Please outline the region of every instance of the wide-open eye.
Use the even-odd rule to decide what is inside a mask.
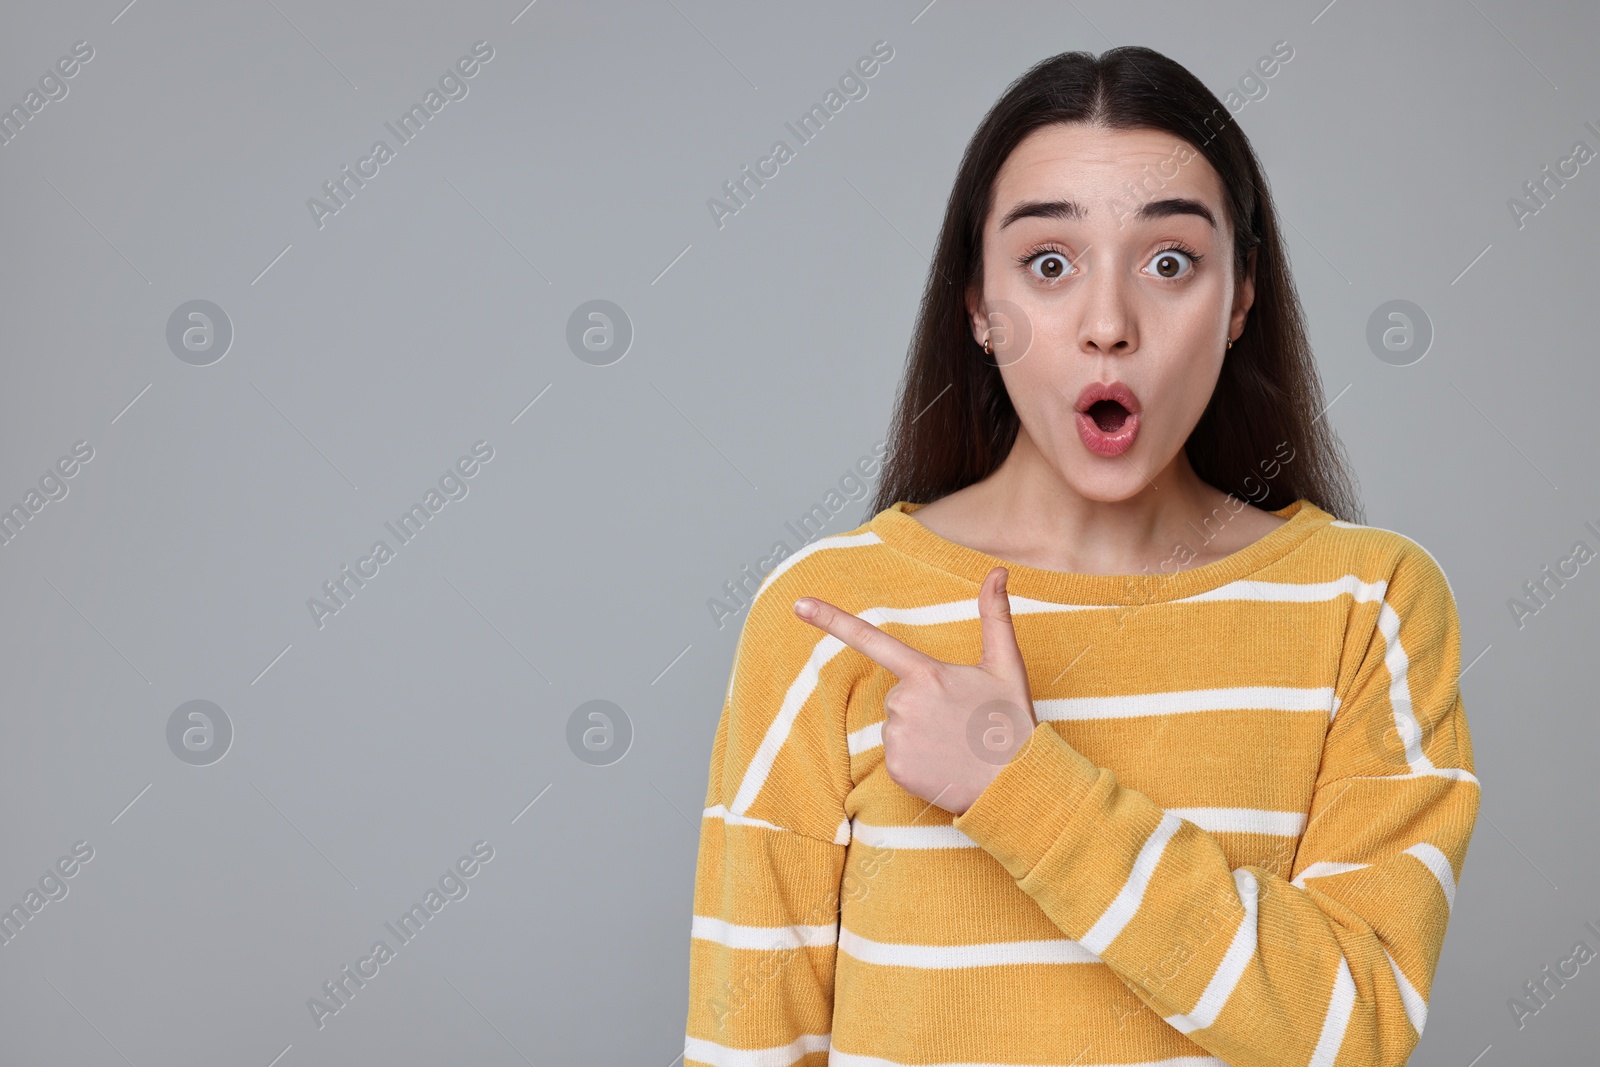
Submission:
[[[1054,249],[1033,249],[1018,258],[1035,276],[1047,281],[1053,281],[1068,275],[1071,269],[1071,264],[1066,254]]]
[[[1176,280],[1185,276],[1194,269],[1202,257],[1200,254],[1175,247],[1168,247],[1154,254],[1150,263],[1154,265],[1154,274],[1162,279]]]

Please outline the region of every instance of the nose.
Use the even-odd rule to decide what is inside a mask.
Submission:
[[[1080,291],[1084,300],[1079,332],[1079,348],[1083,353],[1093,355],[1123,355],[1137,348],[1137,334],[1130,308],[1128,281],[1115,266],[1102,266],[1097,270],[1091,267]]]

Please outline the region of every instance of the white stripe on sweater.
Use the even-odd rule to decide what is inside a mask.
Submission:
[[[1093,964],[1103,961],[1079,942],[1068,938],[945,945],[895,943],[870,940],[843,928],[839,932],[839,951],[869,964],[927,969],[955,969],[1022,964]]]
[[[1034,701],[1035,714],[1040,721],[1070,721],[1134,717],[1241,709],[1316,712],[1333,716],[1339,702],[1329,687],[1300,688],[1255,686],[1181,691],[1161,691],[1136,695],[1038,699]],[[848,754],[855,756],[881,746],[883,719],[852,731],[847,738]]]
[[[755,1050],[737,1049],[700,1038],[686,1037],[683,1058],[686,1064],[691,1062],[708,1064],[714,1067],[787,1067],[808,1053],[830,1051],[830,1034],[807,1034],[787,1045]],[[830,1054],[830,1063],[838,1058]]]
[[[832,549],[859,547],[882,543],[880,537],[874,532],[869,530],[862,533],[853,535],[839,534],[833,535],[811,542],[779,562],[766,576],[758,588],[756,598],[785,572],[801,560],[817,552]]]
[[[1330,714],[1334,694],[1331,687],[1304,688],[1273,686],[1244,686],[1194,690],[1160,691],[1142,694],[1039,699],[1034,701],[1035,713],[1040,721],[1072,721],[1151,716],[1242,709],[1276,710]]]
[[[825,634],[814,647],[811,655],[787,690],[776,716],[766,731],[743,776],[738,792],[729,807],[730,811],[742,815],[758,795],[782,746],[787,740],[794,721],[803,705],[815,689],[821,667],[847,646],[832,634]]]
[[[1259,887],[1253,875],[1241,867],[1232,873],[1244,910],[1244,914],[1225,953],[1194,1008],[1190,1012],[1166,1017],[1166,1021],[1184,1034],[1213,1025],[1256,953]]]
[[[762,927],[734,924],[715,917],[692,915],[691,937],[714,942],[734,949],[784,950],[808,946],[831,945],[837,941],[837,924],[832,922],[824,924]]]
[[[1292,880],[1291,884],[1301,889],[1305,888],[1305,879],[1320,878],[1367,868],[1369,864],[1331,861],[1318,861],[1309,865],[1302,873]]]
[[[1399,639],[1400,617],[1386,601],[1379,605],[1378,627],[1386,642],[1384,664],[1390,678],[1389,697],[1397,734],[1402,742],[1408,769],[1414,772],[1425,772],[1433,767],[1420,750],[1421,729],[1413,714],[1408,681],[1409,659]]]
[[[1356,998],[1356,988],[1346,959],[1341,953],[1328,1007],[1317,1043],[1308,1061],[1308,1067],[1333,1067],[1350,1021]]]
[[[1114,1064],[1084,1062],[1079,1058],[1075,1058],[1064,1067],[1229,1067],[1223,1060],[1208,1056],[1178,1056],[1155,1061],[1119,1061]],[[829,1067],[912,1067],[897,1061],[874,1056],[846,1053],[834,1046],[829,1055]],[[991,1061],[981,1062],[964,1061],[960,1063],[949,1062],[919,1063],[914,1067],[1014,1067],[1014,1065]]]
[[[1144,843],[1134,861],[1129,877],[1115,898],[1082,938],[1083,944],[1098,955],[1103,955],[1106,949],[1137,913],[1153,874],[1159,863],[1167,843],[1182,828],[1183,820],[1170,813],[1164,813],[1159,823]]]
[[[1166,809],[1171,814],[1192,822],[1209,832],[1231,832],[1293,837],[1303,832],[1308,817],[1302,812],[1242,808],[1195,807]],[[901,826],[868,824],[855,817],[851,822],[852,837],[867,846],[887,850],[907,850],[977,848],[981,847],[962,831],[951,825]]]
[[[1348,776],[1339,780],[1346,781],[1364,780],[1397,781],[1433,777],[1439,777],[1466,781],[1475,784],[1481,784],[1472,773],[1460,768],[1441,768],[1434,766],[1427,770],[1388,775],[1364,775]]]
[[[850,733],[847,737],[847,750],[852,757],[862,752],[881,746],[882,742],[881,731],[885,720],[880,720]]]
[[[1168,813],[1193,822],[1208,832],[1234,832],[1284,836],[1297,836],[1305,830],[1307,815],[1303,812],[1241,808],[1196,807],[1192,808],[1167,808]]]
[[[839,534],[820,539],[805,546],[780,561],[763,579],[748,606],[752,609],[762,593],[766,591],[778,577],[799,561],[817,552],[837,548],[850,548],[882,543],[881,538],[874,532],[869,531],[858,535]],[[736,655],[727,688],[724,707],[731,701],[737,677],[738,659]]]
[[[1416,722],[1404,676],[1408,660],[1399,644],[1398,633],[1400,620],[1386,601],[1380,604],[1379,626],[1384,634],[1388,648],[1385,662],[1391,669],[1391,700],[1399,736],[1407,741],[1406,754],[1409,768],[1416,776],[1437,776],[1452,779],[1479,782],[1471,773],[1459,768],[1437,768],[1420,751],[1420,727]],[[1435,556],[1425,547],[1405,534],[1378,527],[1364,526],[1334,519],[1328,525],[1337,529],[1360,530],[1366,529],[1389,533],[1411,544],[1428,556],[1443,579],[1453,605],[1455,597],[1447,575]],[[1392,627],[1385,627],[1385,611],[1393,620]],[[1403,696],[1403,701],[1395,701],[1394,694],[1397,689]],[[1399,668],[1398,677],[1394,668],[1396,662]]]
[[[1385,953],[1390,963],[1397,982],[1408,1019],[1420,1037],[1425,1025],[1428,1007],[1426,1000],[1405,976],[1397,961],[1385,947]]]
[[[815,840],[816,838],[767,821],[730,812],[725,805],[719,804],[703,809],[702,818],[711,818],[722,819],[729,825],[742,825],[782,831]],[[842,818],[839,826],[831,843],[838,845],[848,845],[851,839],[849,818]]]
[[[1421,728],[1415,717],[1408,681],[1409,657],[1405,652],[1399,636],[1401,620],[1388,602],[1380,602],[1378,626],[1386,641],[1385,666],[1390,676],[1389,698],[1397,734],[1403,740],[1406,762],[1413,777],[1440,777],[1477,782],[1476,777],[1462,768],[1438,768],[1421,750]]]
[[[1296,602],[1307,603],[1334,599],[1341,594],[1348,592],[1357,603],[1381,599],[1386,589],[1385,580],[1368,583],[1349,573],[1337,578],[1322,582],[1294,583],[1272,582],[1254,579],[1241,579],[1210,590],[1175,600],[1159,603],[1192,603],[1219,600],[1245,600],[1275,602]]]
[[[1456,882],[1453,870],[1448,858],[1435,846],[1427,842],[1420,842],[1407,848],[1404,852],[1413,856],[1425,865],[1436,877],[1444,894],[1447,905],[1447,913],[1453,910],[1453,904],[1456,892]]]

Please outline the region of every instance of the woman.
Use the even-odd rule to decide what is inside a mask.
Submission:
[[[695,886],[686,1064],[1061,1064],[1402,1065],[1416,1044],[1480,796],[1458,682],[1460,625],[1446,575],[1416,541],[1361,524],[1324,410],[1272,204],[1251,146],[1216,98],[1184,68],[1148,48],[1115,48],[1100,57],[1068,52],[1038,64],[1010,87],[976,131],[960,167],[931,270],[873,518],[852,531],[812,542],[769,573],[748,613],[713,748]]]

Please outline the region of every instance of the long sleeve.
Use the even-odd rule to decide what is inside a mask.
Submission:
[[[1197,1044],[1233,1066],[1400,1067],[1421,1037],[1431,984],[1480,800],[1459,682],[1459,623],[1448,581],[1427,552],[1408,540],[1383,580],[1357,584],[1314,795],[1299,843],[1260,863],[1232,868],[1215,837],[1130,788],[1076,750],[1048,723],[1040,723],[1027,744],[953,824],[999,861],[1056,926],[1100,957],[1144,1004]],[[1227,654],[1220,644],[1195,654]]]
[[[841,888],[850,829],[843,805],[849,786],[848,755],[843,727],[843,702],[827,668],[841,644],[792,616],[786,601],[767,590],[758,595],[740,638],[727,696],[715,736],[699,844],[690,945],[690,982],[684,1063],[724,1067],[817,1067],[828,1062]]]

